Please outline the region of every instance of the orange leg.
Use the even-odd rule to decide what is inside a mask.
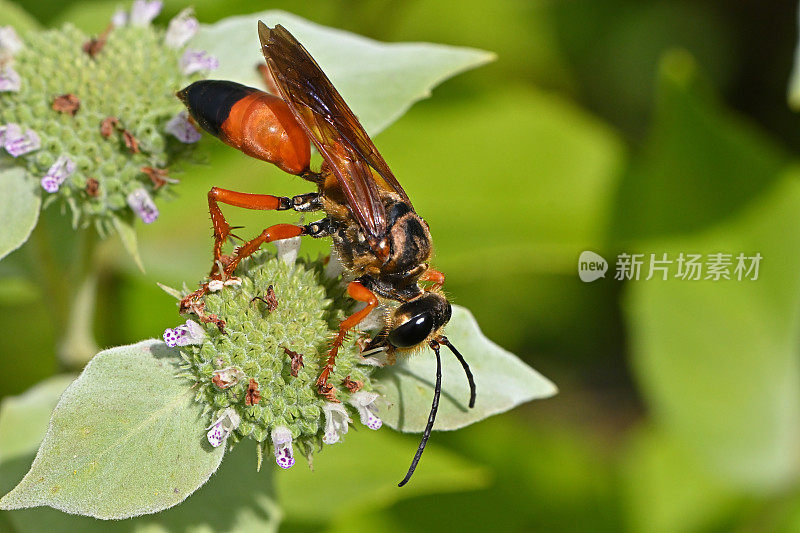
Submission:
[[[441,288],[445,280],[445,276],[442,272],[429,268],[425,272],[420,278],[420,280],[425,281],[432,281],[433,284],[429,290],[433,290]]]
[[[290,202],[288,198],[283,198],[270,195],[266,195],[242,193],[214,187],[208,192],[208,202],[214,233],[214,265],[212,269],[212,274],[218,269],[217,262],[222,256],[222,246],[227,238],[231,235],[231,228],[221,211],[218,202],[243,208],[262,210],[279,210],[282,206],[285,210],[290,208]]]
[[[228,279],[232,274],[240,261],[255,252],[262,244],[294,237],[306,234],[306,227],[289,224],[277,224],[267,228],[257,237],[241,245],[224,265],[222,273],[212,271],[211,279]],[[209,315],[204,312],[204,304],[202,299],[209,290],[209,283],[203,283],[200,288],[182,299],[180,303],[180,313],[193,312],[204,322],[214,322],[220,329],[224,331],[224,322],[215,315]]]
[[[366,302],[366,307],[350,316],[341,322],[338,335],[334,340],[331,348],[328,354],[327,362],[320,375],[316,383],[319,393],[327,398],[328,400],[336,402],[334,387],[328,384],[327,380],[334,367],[339,348],[342,344],[349,330],[359,324],[362,320],[368,316],[371,311],[377,307],[379,303],[377,297],[368,289],[358,281],[353,281],[348,284],[347,290],[350,297],[357,301]]]
[[[263,194],[256,194],[244,193],[213,187],[208,194],[208,204],[214,231],[214,264],[211,272],[212,276],[218,271],[218,262],[222,257],[222,247],[225,241],[231,234],[231,228],[221,211],[219,203],[255,210],[284,210],[293,209],[299,211],[312,211],[321,208],[318,193],[310,193],[289,198]],[[285,237],[278,237],[271,240],[277,240]]]
[[[286,239],[302,235],[306,232],[304,227],[291,224],[277,224],[267,228],[257,237],[245,243],[241,246],[237,248],[233,256],[224,267],[223,273],[221,277],[224,279],[230,277],[241,260],[251,255],[260,248],[261,245],[278,240]]]

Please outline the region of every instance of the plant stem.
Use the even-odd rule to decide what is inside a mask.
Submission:
[[[68,259],[63,252],[63,242],[60,251],[54,246],[55,240],[47,221],[48,216],[42,216],[32,238],[36,257],[35,261],[45,294],[48,309],[51,313],[56,334],[56,353],[59,363],[60,369],[65,371],[79,369],[98,351],[94,338],[93,331],[94,316],[97,292],[97,266],[96,261],[97,235],[93,229],[77,230],[75,242],[76,256],[72,258],[71,268],[66,264]]]

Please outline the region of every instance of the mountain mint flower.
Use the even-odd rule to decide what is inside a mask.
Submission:
[[[273,242],[277,249],[277,255],[278,259],[290,265],[294,264],[298,255],[301,242],[301,237],[293,237],[291,238],[285,239]]]
[[[204,329],[198,324],[191,320],[187,320],[185,324],[172,329],[165,330],[163,337],[167,346],[171,347],[182,346],[186,346],[194,344],[202,344],[207,336]]]
[[[232,431],[238,428],[241,420],[237,412],[230,408],[223,410],[219,418],[212,423],[208,428],[207,437],[208,442],[214,447],[217,447],[224,443]]]
[[[10,156],[15,158],[33,151],[38,150],[41,146],[41,141],[37,133],[30,129],[23,131],[19,124],[13,123],[8,123],[0,127],[0,143]]]
[[[201,139],[201,134],[193,124],[188,120],[188,113],[184,110],[182,110],[171,119],[165,126],[165,131],[171,134],[181,142],[189,144],[197,142]]]
[[[117,9],[113,15],[112,14],[111,23],[115,28],[119,28],[126,25],[128,21],[128,13],[123,9]]]
[[[352,395],[349,401],[359,412],[361,423],[374,430],[379,429],[382,425],[382,421],[377,415],[377,408],[374,401],[379,397],[377,393],[360,390]]]
[[[326,402],[322,408],[325,418],[325,427],[322,441],[326,444],[333,444],[339,441],[342,435],[347,433],[350,420],[348,413],[344,406],[340,403]]]
[[[182,11],[170,21],[165,37],[165,41],[167,45],[173,48],[181,48],[186,45],[191,38],[196,34],[199,28],[199,21],[193,16],[193,12],[191,8],[187,8]]]
[[[381,424],[373,411],[376,397],[370,377],[374,367],[363,364],[357,343],[359,334],[349,335],[340,350],[329,381],[336,389],[334,402],[320,395],[315,382],[327,358],[330,342],[341,320],[352,312],[353,301],[347,297],[345,283],[325,276],[323,262],[300,259],[290,263],[288,257],[296,257],[296,241],[283,242],[282,248],[293,251],[280,257],[263,249],[240,263],[235,284],[204,281],[214,291],[184,302],[184,310],[207,334],[202,343],[179,347],[183,361],[181,375],[191,380],[196,399],[209,413],[229,408],[239,414],[241,422],[228,436],[228,446],[248,437],[260,443],[274,445],[276,462],[285,469],[295,463],[295,451],[307,458],[322,446],[340,442],[347,432],[352,418],[362,411],[369,414],[372,428]]]
[[[278,466],[284,469],[290,468],[295,464],[295,460],[293,456],[292,437],[291,431],[286,426],[278,426],[271,432],[271,439],[273,442],[275,459]]]
[[[158,209],[147,191],[142,187],[131,192],[127,197],[127,203],[133,211],[146,225],[156,221],[159,215]]]
[[[246,377],[243,371],[235,366],[213,371],[212,383],[221,389],[226,389],[236,385],[240,381]]]
[[[181,69],[184,75],[190,75],[197,72],[214,70],[219,67],[218,59],[214,56],[208,54],[204,51],[190,49],[185,52],[181,58],[180,63]]]
[[[184,109],[174,93],[206,74],[194,68],[192,77],[183,74],[181,60],[184,50],[167,45],[185,37],[158,27],[149,23],[160,11],[161,2],[139,0],[127,11],[115,13],[112,26],[100,36],[91,36],[68,24],[59,29],[26,32],[22,39],[6,27],[0,30],[0,146],[17,159],[14,164],[25,169],[31,181],[51,192],[45,205],[55,203],[71,209],[73,224],[83,227],[94,225],[103,236],[132,219],[132,209],[141,219],[152,222],[155,218],[162,199],[174,195],[174,182],[160,177],[169,175],[174,164],[189,160],[196,147],[186,142],[199,136],[182,123],[180,133],[172,120]],[[53,166],[67,158],[75,165],[71,175],[62,180],[62,169]],[[184,12],[177,19],[190,26],[189,16]]]
[[[152,1],[140,0],[134,0],[128,20],[132,26],[145,26],[150,24],[161,11],[163,5],[161,1],[157,0]]]
[[[2,26],[0,29],[0,59],[5,59],[13,57],[23,46],[22,42],[12,26]]]
[[[0,92],[16,92],[20,90],[21,86],[21,79],[18,73],[13,68],[11,65],[5,65],[0,68]]]
[[[41,186],[48,192],[53,193],[57,191],[65,180],[75,172],[76,167],[74,162],[67,156],[60,156],[56,162],[52,165],[45,176],[41,179]]]

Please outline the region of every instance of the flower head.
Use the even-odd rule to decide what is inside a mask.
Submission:
[[[201,134],[189,120],[186,110],[183,110],[178,113],[166,124],[165,129],[166,131],[174,136],[181,142],[189,144],[194,143],[200,140]]]
[[[377,393],[362,390],[353,394],[349,401],[359,412],[361,423],[374,430],[379,429],[382,425],[382,421],[377,414],[378,411],[375,402],[379,396]]]
[[[9,27],[0,27],[0,146],[17,160],[12,162],[50,193],[47,202],[58,202],[72,211],[72,222],[75,227],[95,226],[102,236],[118,231],[130,217],[132,210],[148,224],[157,218],[160,198],[171,196],[173,183],[165,175],[196,148],[172,141],[173,134],[185,142],[199,137],[183,123],[170,134],[164,127],[183,107],[174,92],[194,80],[181,72],[180,60],[184,50],[167,45],[164,30],[149,23],[161,8],[161,1],[138,0],[127,9],[114,14],[112,27],[93,38],[70,24],[58,29],[26,31],[24,44]],[[189,24],[187,12],[176,19]],[[171,32],[170,41],[179,37]],[[55,71],[47,65],[59,65]]]
[[[293,456],[292,437],[291,431],[286,426],[276,426],[271,433],[271,439],[273,443],[275,459],[278,466],[285,469],[291,468],[295,464],[295,460]]]
[[[233,408],[226,408],[221,413],[219,417],[208,427],[207,438],[209,443],[215,448],[223,444],[232,431],[239,427],[241,419],[238,413]]]
[[[23,132],[21,127],[15,123],[10,123],[0,127],[0,143],[11,156],[15,158],[33,151],[38,150],[41,146],[41,142],[39,136],[33,130],[29,129]]]
[[[75,172],[76,165],[69,157],[61,155],[57,160],[50,168],[45,176],[41,179],[41,186],[48,192],[53,193],[59,190],[62,183],[71,175]]]
[[[143,188],[139,188],[130,193],[127,197],[127,203],[134,212],[144,223],[149,224],[157,220],[159,213],[158,209],[147,191]]]
[[[347,434],[350,418],[344,406],[340,403],[326,402],[322,408],[325,418],[325,426],[324,430],[323,443],[328,444],[333,444],[339,441],[342,435]]]
[[[203,327],[192,320],[187,320],[185,324],[172,329],[166,329],[163,336],[165,342],[169,347],[186,346],[196,344],[202,344],[205,340],[207,336]]]
[[[206,52],[201,50],[192,50],[190,49],[185,52],[181,58],[180,63],[180,68],[184,75],[189,75],[203,71],[214,70],[219,67],[219,60],[214,56],[210,55]]]
[[[172,48],[180,48],[186,45],[189,40],[196,34],[199,28],[199,22],[193,15],[193,11],[190,7],[182,11],[170,21],[165,37],[165,43]]]
[[[163,5],[160,0],[146,1],[148,0],[135,0],[132,6],[129,19],[130,24],[134,26],[144,26],[149,25],[152,21],[160,12]]]
[[[324,277],[322,261],[299,260],[291,265],[270,250],[262,250],[242,260],[237,270],[239,279],[204,281],[209,291],[184,308],[198,322],[204,319],[207,337],[202,344],[180,348],[182,375],[193,381],[197,401],[215,412],[228,407],[236,410],[243,421],[234,434],[236,442],[248,437],[258,442],[274,445],[276,462],[285,469],[295,463],[294,451],[308,457],[320,443],[327,445],[340,442],[348,431],[352,413],[347,401],[356,391],[355,382],[370,391],[372,367],[363,365],[355,337],[347,338],[341,347],[329,379],[338,389],[337,402],[320,395],[315,380],[328,355],[327,346],[334,331],[335,321],[350,310],[343,283]],[[224,323],[224,331],[213,324]],[[279,304],[269,305],[275,299]]]

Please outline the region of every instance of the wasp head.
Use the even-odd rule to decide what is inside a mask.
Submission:
[[[451,317],[451,305],[444,296],[435,292],[425,292],[423,295],[411,301],[403,303],[395,309],[392,315],[387,340],[392,347],[403,350],[416,347],[436,336],[441,329],[447,324]]]

